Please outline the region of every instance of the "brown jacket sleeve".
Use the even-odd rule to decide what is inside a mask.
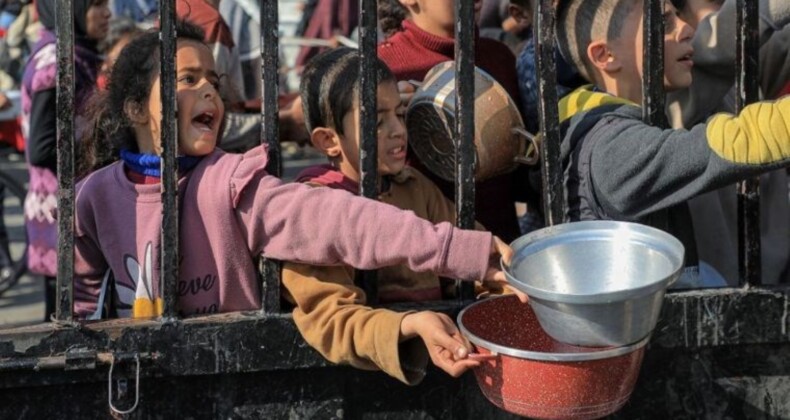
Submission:
[[[283,268],[284,297],[296,306],[292,316],[305,341],[331,362],[350,365],[365,370],[380,370],[409,385],[415,385],[423,379],[429,358],[426,348],[419,338],[399,342],[401,320],[408,314],[384,309],[374,309],[365,305],[365,296],[363,291],[353,286],[353,269],[349,267],[333,266],[313,266],[286,262]]]

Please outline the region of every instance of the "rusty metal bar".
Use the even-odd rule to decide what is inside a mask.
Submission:
[[[70,321],[73,317],[74,231],[74,141],[75,137],[74,124],[75,89],[74,62],[74,16],[72,0],[61,0],[56,3],[57,47],[57,56],[58,76],[56,92],[57,132],[58,223],[57,287],[56,302],[56,320],[61,321]]]
[[[279,43],[278,20],[278,1],[262,1],[261,6],[261,20],[262,88],[262,137],[261,142],[268,145],[268,158],[267,171],[274,176],[280,177],[282,173],[281,151],[279,141],[279,122],[278,118],[279,110],[278,98],[279,88]],[[263,257],[260,264],[260,270],[262,279],[261,290],[261,310],[266,313],[275,313],[280,311],[281,262]]]
[[[161,274],[160,279],[164,304],[163,317],[167,319],[177,318],[177,284],[179,277],[179,217],[177,181],[178,175],[178,164],[176,158],[178,147],[178,139],[176,89],[176,35],[175,21],[176,17],[175,2],[163,1],[160,5],[160,94],[162,99],[161,158],[162,230],[160,253]]]
[[[543,139],[541,150],[541,167],[544,196],[544,212],[547,226],[563,223],[565,208],[565,201],[562,164],[560,160],[560,152],[561,138],[560,133],[557,88],[555,45],[555,31],[556,11],[553,4],[555,0],[541,0],[537,2],[536,21],[533,31],[535,42],[536,63],[538,75],[538,109],[541,132]]]
[[[377,0],[360,0],[359,23],[360,42],[359,46],[360,60],[359,67],[360,84],[359,93],[360,115],[359,129],[360,137],[360,195],[372,199],[378,199],[379,192],[377,164],[378,159],[377,146],[377,89],[378,85],[377,74],[373,61],[377,56]],[[357,272],[356,284],[365,291],[369,303],[378,303],[378,288],[377,273],[371,270]]]
[[[755,0],[737,0],[736,7],[736,23],[738,28],[736,36],[736,112],[740,113],[743,108],[749,104],[759,100],[758,60],[759,46],[759,36],[758,32],[759,18],[759,2]],[[759,177],[737,183],[739,216],[738,223],[739,268],[740,284],[759,285],[761,281],[760,205]]]
[[[664,0],[644,1],[643,28],[643,85],[642,106],[643,120],[648,124],[659,127],[669,127],[665,111],[664,68],[663,64],[664,48]]]
[[[474,5],[472,1],[455,1],[455,63],[456,79],[455,83],[456,93],[455,101],[456,111],[456,118],[453,130],[453,136],[455,143],[455,162],[457,226],[466,229],[473,229],[475,218],[475,172],[477,165],[476,151],[474,143],[474,94],[475,86],[474,81],[475,47],[474,36],[475,32]],[[473,289],[471,283],[457,282],[458,296],[461,300],[473,298]]]

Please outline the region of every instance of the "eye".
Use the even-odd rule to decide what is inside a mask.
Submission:
[[[195,82],[195,78],[193,75],[189,74],[186,74],[179,77],[178,81],[183,83],[190,84],[194,84]]]

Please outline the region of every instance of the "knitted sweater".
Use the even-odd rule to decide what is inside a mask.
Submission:
[[[346,264],[365,269],[406,263],[414,271],[432,271],[440,275],[470,279],[480,278],[487,270],[491,237],[488,233],[458,230],[447,223],[435,225],[387,205],[328,188],[312,188],[299,184],[284,184],[264,171],[267,161],[266,147],[259,147],[243,155],[227,154],[218,150],[203,158],[197,166],[179,179],[181,256],[178,284],[178,309],[184,315],[256,309],[261,305],[254,258],[262,254],[277,259],[324,265]],[[161,186],[133,184],[126,176],[121,161],[86,176],[76,187],[75,266],[75,313],[82,318],[95,312],[103,278],[108,269],[114,274],[117,308],[120,316],[129,316],[138,299],[156,301],[161,297],[158,261],[161,237]]]
[[[54,161],[56,154],[56,134],[54,128],[56,115],[55,90],[57,79],[56,37],[50,30],[44,30],[40,40],[34,48],[25,70],[22,83],[22,131],[28,142],[26,152],[40,155],[36,161]],[[25,205],[25,221],[28,238],[28,267],[32,273],[48,276],[55,276],[57,260],[57,178],[51,167],[37,166],[29,163],[28,168],[30,180]],[[74,53],[75,61],[75,104],[78,112],[93,90],[101,58],[90,46],[84,44],[83,39],[78,38],[75,43]],[[31,139],[31,124],[41,131],[43,126],[52,128],[44,134],[42,139],[38,134]],[[78,117],[74,128],[79,132],[85,120]],[[33,103],[46,97],[41,105],[34,108]]]
[[[421,29],[408,19],[402,23],[403,30],[392,36],[378,46],[378,56],[392,71],[397,80],[415,80],[422,81],[429,70],[437,64],[454,59],[455,39],[435,36]],[[498,236],[507,242],[511,241],[520,235],[513,201],[517,200],[517,185],[512,174],[496,177],[476,185],[476,219]],[[486,71],[503,86],[520,108],[520,102],[514,55],[505,45],[494,40],[476,37],[475,42],[475,65]],[[430,173],[413,155],[410,162],[424,172],[440,189],[449,198],[454,198],[454,185]],[[411,138],[412,143],[420,140]]]

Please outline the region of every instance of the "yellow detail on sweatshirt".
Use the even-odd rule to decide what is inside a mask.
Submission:
[[[133,318],[152,318],[160,316],[163,314],[163,302],[161,298],[156,298],[155,301],[145,298],[136,298],[133,304]]]
[[[776,162],[790,158],[790,97],[774,102],[760,102],[748,106],[737,116],[722,113],[715,115],[708,121],[706,133],[709,146],[718,156],[725,160],[740,164],[764,164]]]
[[[614,96],[604,92],[597,92],[592,90],[593,85],[589,84],[578,88],[561,99],[559,103],[559,114],[561,123],[579,113],[591,110],[599,106],[612,104],[637,105],[626,99]]]

